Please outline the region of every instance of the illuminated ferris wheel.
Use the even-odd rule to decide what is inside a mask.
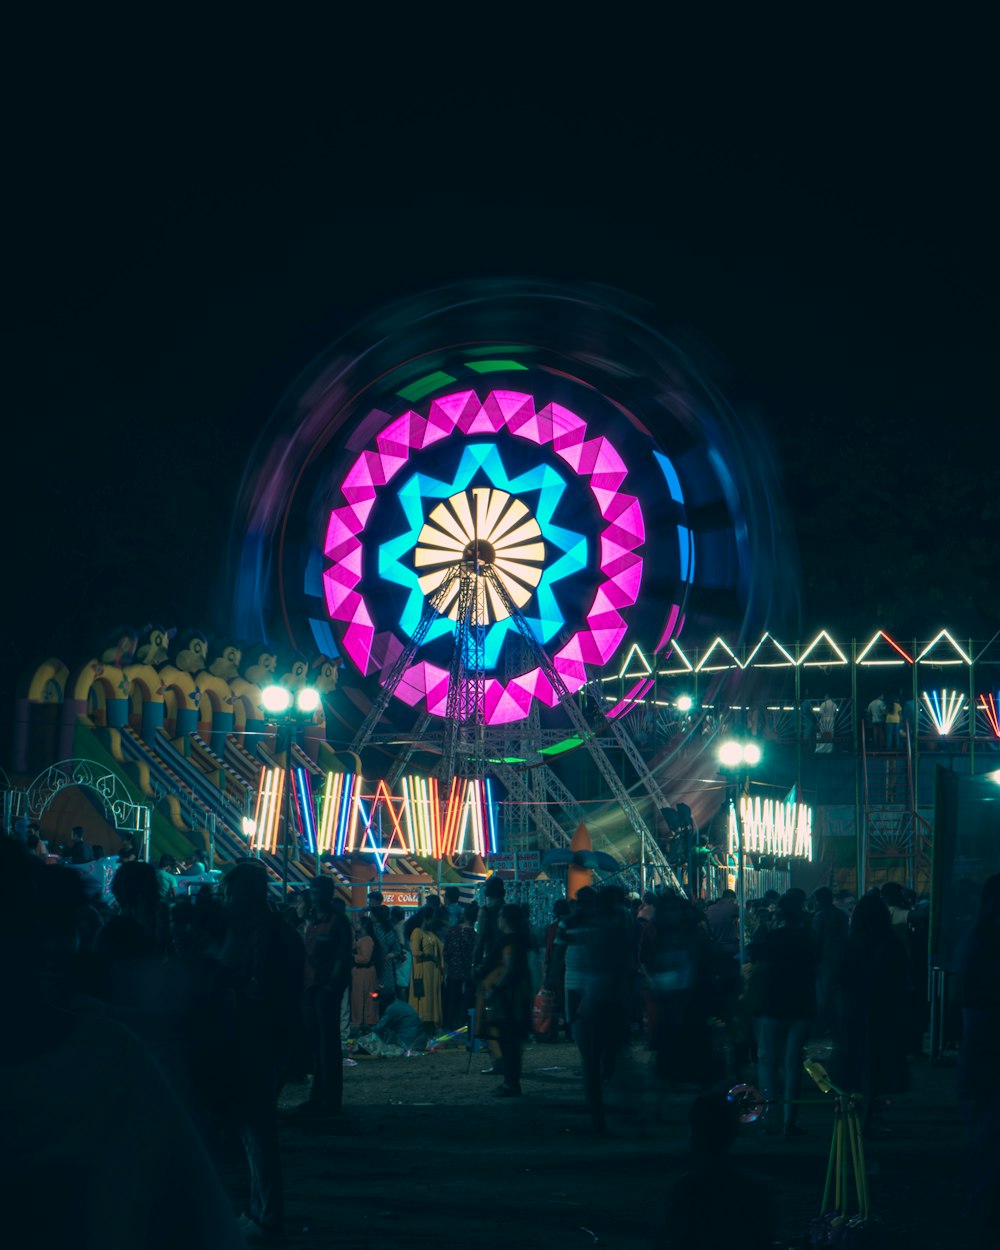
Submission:
[[[638,678],[618,706],[606,707],[594,691],[604,673],[615,672],[634,642],[651,656],[666,656],[687,621],[747,634],[772,617],[783,571],[774,564],[782,539],[766,465],[745,429],[682,354],[626,310],[586,293],[528,283],[437,292],[357,328],[296,388],[247,481],[237,559],[236,600],[242,636],[274,636],[277,624],[299,650],[343,655],[368,684],[369,708],[352,740],[355,750],[380,737],[422,748],[437,739],[441,773],[500,772],[518,732],[543,741],[547,717],[563,713],[580,742],[598,743],[595,718],[626,740],[625,717],[653,682]],[[639,752],[623,742],[641,776]],[[758,548],[771,557],[765,568],[755,559]]]

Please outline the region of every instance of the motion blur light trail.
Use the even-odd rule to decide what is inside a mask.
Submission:
[[[738,417],[687,354],[645,322],[637,305],[615,291],[505,280],[448,287],[390,306],[348,332],[290,388],[249,460],[233,524],[229,558],[235,631],[240,637],[285,640],[301,652],[348,656],[365,677],[385,670],[400,653],[448,560],[477,560],[485,551],[503,570],[511,594],[570,688],[620,662],[634,643],[663,658],[685,628],[742,642],[767,628],[795,634],[799,610],[797,559],[768,445],[754,422]],[[479,619],[488,633],[489,718],[495,723],[524,717],[534,697],[551,704],[551,690],[535,670],[517,667],[517,631],[484,590]],[[439,618],[399,689],[406,702],[443,716],[453,623]]]

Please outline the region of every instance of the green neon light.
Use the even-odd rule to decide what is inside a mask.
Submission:
[[[539,752],[540,755],[547,756],[557,755],[576,748],[583,744],[583,740],[579,736],[574,736],[560,743],[548,747],[542,748]]]
[[[418,400],[432,392],[456,381],[455,377],[442,371],[436,371],[401,389],[396,392],[398,396],[410,402]]]
[[[495,359],[493,360],[469,361],[468,368],[480,374],[507,371],[527,371],[527,367],[513,360],[505,359]]]

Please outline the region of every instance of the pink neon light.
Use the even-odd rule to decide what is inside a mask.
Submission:
[[[608,719],[616,719],[624,715],[640,703],[654,683],[654,679],[650,677],[645,677],[638,680],[636,684],[607,714]]]
[[[402,645],[394,634],[377,633],[358,589],[363,569],[361,537],[379,490],[405,466],[411,453],[457,432],[476,435],[502,430],[541,446],[548,444],[579,476],[588,478],[591,492],[607,525],[600,535],[600,568],[604,578],[587,613],[587,624],[552,660],[569,690],[574,693],[586,681],[585,664],[600,665],[610,660],[628,629],[619,611],[637,602],[644,563],[635,550],[643,544],[646,531],[638,498],[618,493],[627,471],[619,453],[605,437],[588,440],[586,423],[572,411],[553,403],[536,412],[531,394],[496,389],[480,403],[474,391],[455,392],[432,401],[426,419],[411,410],[389,423],[376,437],[377,452],[363,451],[349,468],[341,488],[346,505],[333,510],[328,524],[325,553],[334,564],[323,574],[326,602],[330,618],[346,622],[344,648],[364,674],[385,668]],[[487,683],[486,718],[491,725],[525,718],[534,697],[551,706],[557,696],[537,669],[504,686],[493,679]],[[410,666],[396,692],[411,707],[424,699],[430,712],[443,715],[447,702],[448,675],[420,661]]]
[[[672,640],[674,626],[678,619],[680,612],[679,604],[671,607],[663,633],[654,650],[654,654],[658,653],[666,644]]]

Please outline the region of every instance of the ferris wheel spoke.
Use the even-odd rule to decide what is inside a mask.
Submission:
[[[539,568],[513,561],[497,559],[494,563],[496,568],[509,578],[515,579],[533,587],[539,583],[543,571]]]
[[[502,517],[491,528],[489,540],[495,545],[515,526],[521,523],[529,514],[529,508],[519,499],[512,497],[510,505]]]
[[[434,522],[441,530],[445,530],[463,547],[471,539],[471,533],[467,533],[453,514],[447,503],[441,503],[432,510],[429,517],[429,521]]]

